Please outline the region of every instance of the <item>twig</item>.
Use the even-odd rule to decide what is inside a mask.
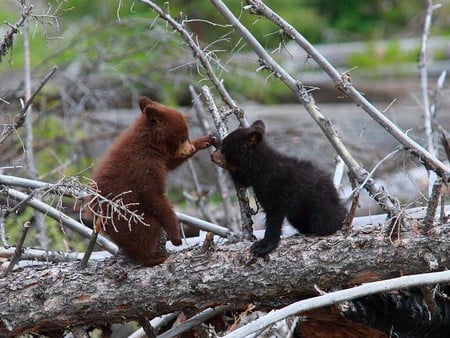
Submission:
[[[190,318],[181,324],[157,336],[157,338],[171,338],[179,335],[200,324],[211,318],[231,309],[233,307],[230,305],[221,305],[213,308],[209,308],[194,316]]]
[[[227,183],[226,184],[225,172],[223,169],[217,166],[214,166],[216,174],[217,187],[222,200],[223,209],[224,209],[225,224],[230,227],[234,229],[236,218],[233,211],[231,203],[229,197],[230,195]],[[211,132],[208,124],[205,118],[204,119],[203,108],[200,98],[195,89],[191,84],[189,87],[193,101],[193,105],[197,115],[203,134],[207,134]]]
[[[336,156],[336,164],[335,171],[333,177],[333,183],[337,190],[341,185],[342,180],[344,173],[345,167],[345,163],[340,156]]]
[[[29,98],[25,103],[19,112],[15,119],[14,124],[7,127],[0,139],[0,145],[16,130],[21,127],[22,127],[25,121],[26,112],[33,101],[35,97],[40,91],[43,87],[53,75],[58,68],[57,66],[54,66],[41,82],[37,89],[33,92]]]
[[[436,88],[433,94],[432,101],[430,108],[431,118],[433,122],[435,122],[437,117],[437,113],[440,105],[440,97],[443,86],[447,75],[447,71],[445,70],[443,71],[442,71],[436,83]]]
[[[195,40],[192,34],[187,31],[183,24],[177,21],[153,2],[148,0],[139,0],[148,6],[158,13],[158,15],[180,33],[182,37],[187,44],[193,51],[196,57],[201,63],[203,67],[206,71],[207,75],[213,84],[217,89],[224,102],[230,107],[240,123],[241,127],[248,127],[248,123],[245,119],[243,110],[237,106],[235,102],[231,97],[231,96],[225,88],[222,81],[217,77],[207,55],[206,54]]]
[[[175,212],[175,213],[180,221],[184,221],[189,223],[201,230],[212,232],[222,237],[227,238],[231,238],[235,237],[235,235],[232,230],[203,220],[198,219],[193,217],[179,212]]]
[[[235,186],[239,204],[242,223],[242,229],[245,237],[252,239],[254,238],[253,233],[253,219],[250,217],[256,213],[251,209],[249,202],[248,194],[246,189],[235,182],[233,182]],[[221,140],[225,138],[228,133],[228,129],[222,119],[213,99],[208,87],[203,85],[202,90],[202,94],[205,101],[212,116],[217,130],[218,130]]]
[[[427,8],[423,31],[422,33],[421,46],[419,54],[419,62],[420,78],[422,93],[422,104],[424,111],[424,121],[427,150],[435,157],[436,153],[434,141],[434,130],[433,132],[434,117],[431,110],[429,99],[428,79],[427,58],[427,45],[430,32],[431,21],[433,12],[433,5],[432,0],[427,0]],[[431,195],[432,195],[436,178],[436,174],[430,170],[429,174],[428,187],[428,196],[432,199]]]
[[[434,220],[437,208],[440,200],[442,187],[443,184],[442,179],[436,179],[433,185],[431,194],[430,195],[427,207],[427,211],[426,216],[423,221],[423,225],[422,230],[424,233],[428,232],[433,224],[433,220]]]
[[[3,38],[3,40],[0,44],[0,62],[2,62],[2,57],[6,55],[8,52],[13,46],[14,34],[20,33],[19,32],[19,28],[23,25],[30,15],[33,8],[33,7],[34,6],[30,5],[27,10],[22,12],[20,20],[14,25],[9,25],[10,28],[6,33]]]
[[[448,161],[450,161],[450,143],[448,139],[444,133],[441,133],[441,143],[443,147]]]
[[[435,157],[404,133],[382,113],[376,108],[354,87],[345,74],[341,74],[292,26],[274,12],[260,0],[247,0],[249,6],[245,6],[251,13],[265,16],[271,21],[283,29],[284,33],[287,35],[301,47],[305,50],[309,57],[316,61],[320,66],[336,84],[337,88],[353,99],[359,105],[378,123],[400,142],[405,148],[411,151],[428,168],[434,171],[446,181],[450,178],[450,168]],[[277,70],[274,75],[278,76],[280,74]],[[218,1],[211,0],[214,4]]]
[[[435,150],[433,138],[433,123],[431,114],[430,110],[429,95],[428,85],[427,52],[427,44],[430,31],[431,21],[433,11],[433,7],[432,0],[427,0],[427,8],[423,31],[422,33],[421,46],[419,54],[419,63],[420,77],[422,93],[422,100],[424,112],[424,117],[426,141],[428,151],[433,155],[435,155]],[[434,183],[430,181],[430,189],[429,194],[431,194],[431,187]]]
[[[249,44],[260,58],[260,62],[264,67],[272,72],[275,76],[281,80],[292,90],[314,120],[320,127],[334,148],[344,161],[351,172],[360,184],[369,176],[368,173],[352,156],[333,127],[330,119],[325,117],[316,106],[314,101],[310,94],[302,84],[296,80],[279,65],[253,36],[239,21],[227,7],[219,0],[211,0],[219,11],[232,25],[236,30]],[[364,185],[371,195],[390,216],[393,219],[401,218],[401,212],[397,201],[389,196],[385,190],[377,185],[372,178]],[[264,6],[261,2],[257,2],[262,6]],[[265,11],[260,14],[266,15]],[[248,2],[254,3],[252,0]],[[286,29],[286,26],[282,26]]]
[[[39,200],[35,198],[30,198],[26,203],[26,204],[56,220],[60,222],[74,231],[78,233],[87,238],[90,238],[92,230],[81,224],[60,211]],[[97,243],[106,250],[114,255],[118,252],[117,246],[102,236],[98,235]],[[15,199],[20,200],[26,200],[30,197],[26,194],[18,191],[7,187],[5,187],[6,193]]]
[[[300,301],[292,304],[286,307],[272,312],[224,336],[224,338],[240,338],[261,330],[273,324],[290,316],[297,315],[303,312],[319,308],[373,294],[415,286],[428,285],[450,282],[450,271],[443,271],[424,274],[412,275],[375,282],[367,283],[360,286],[334,292]]]
[[[85,268],[92,253],[94,248],[97,241],[98,235],[98,231],[97,233],[96,229],[94,225],[89,241],[89,242],[84,254],[83,258],[80,263],[80,267],[83,268]]]
[[[220,139],[222,140],[227,136],[228,132],[228,128],[224,122],[224,121],[216,105],[208,87],[209,86],[203,86],[201,89],[202,94],[205,102],[210,112],[214,122],[216,130],[218,131]]]
[[[154,328],[151,325],[148,319],[144,317],[140,319],[138,321],[141,327],[145,333],[148,338],[152,338],[156,337]]]
[[[0,175],[0,184],[4,184],[6,186],[17,186],[25,188],[48,190],[46,192],[54,192],[57,194],[64,195],[72,197],[81,198],[91,195],[93,191],[84,186],[83,188],[77,183],[71,184],[74,180],[74,178],[70,179],[66,179],[54,184],[6,175]],[[180,221],[185,221],[196,226],[200,229],[213,232],[218,235],[227,238],[235,236],[231,230],[221,226],[177,212],[176,214]],[[115,205],[114,208],[125,208],[124,212],[126,212],[125,206]],[[77,224],[81,225],[83,228],[87,228],[84,225],[71,219]],[[90,238],[90,231],[86,237],[86,238]],[[104,197],[103,197],[106,201],[110,201]],[[60,220],[58,217],[56,220]]]
[[[23,226],[19,238],[16,244],[16,248],[13,256],[9,264],[4,273],[3,277],[7,276],[9,272],[11,272],[15,265],[20,259],[23,253],[23,245],[27,234],[32,224],[28,221],[23,224]]]
[[[374,167],[368,174],[364,181],[361,183],[360,183],[358,187],[354,188],[352,193],[359,192],[367,183],[373,176],[373,175],[378,168],[388,159],[392,156],[399,152],[402,148],[398,146],[391,152],[382,158]]]
[[[440,210],[439,223],[442,224],[448,220],[447,216],[445,212],[445,201],[446,195],[447,194],[443,193],[441,195],[440,207],[441,206]],[[445,185],[444,188],[446,190],[448,189],[448,185]]]
[[[176,312],[165,315],[164,316],[155,318],[150,321],[150,325],[154,328],[155,332],[158,332],[159,328],[160,328],[168,324],[176,318],[177,318],[180,312],[178,311]],[[141,328],[132,333],[128,338],[145,338],[146,336],[144,330]]]
[[[348,173],[348,177],[352,188],[353,190],[352,203],[350,208],[345,218],[343,227],[343,231],[347,233],[349,233],[352,228],[352,224],[355,217],[356,210],[358,206],[359,200],[359,190],[355,189],[356,187],[356,181],[354,176],[350,173]]]
[[[23,253],[21,257],[22,260],[30,260],[38,262],[52,262],[56,263],[65,262],[70,262],[83,259],[84,253],[74,252],[69,252],[53,251],[41,249],[37,249],[23,248]],[[0,246],[0,258],[6,258],[10,259],[14,255],[15,247],[10,247],[8,248]],[[105,251],[97,251],[93,253],[92,258],[95,260],[103,260],[111,255]]]
[[[5,213],[2,206],[1,208],[0,206],[0,245],[7,247],[8,245],[6,236]]]

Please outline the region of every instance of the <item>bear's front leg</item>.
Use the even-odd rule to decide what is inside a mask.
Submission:
[[[284,219],[284,214],[280,213],[276,211],[268,212],[266,210],[266,229],[265,234],[263,239],[254,243],[251,247],[250,250],[253,255],[259,257],[263,257],[271,252],[276,249],[279,243],[281,234],[282,223]]]

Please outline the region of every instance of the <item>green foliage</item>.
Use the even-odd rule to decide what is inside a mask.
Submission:
[[[349,56],[348,63],[353,66],[357,66],[360,68],[374,68],[391,65],[398,65],[406,63],[416,62],[418,55],[419,49],[411,51],[403,51],[400,47],[399,42],[391,39],[385,48],[382,48],[374,43],[368,43],[366,48],[367,49],[361,52],[355,53]]]
[[[306,2],[318,10],[333,31],[332,39],[337,41],[360,40],[383,39],[398,35],[409,22],[417,16],[424,8],[424,2],[419,0],[409,0],[411,1],[395,0],[360,1],[346,0],[334,1],[322,0],[307,0]],[[331,37],[324,34],[321,40],[326,41]],[[327,34],[327,29],[323,31]]]

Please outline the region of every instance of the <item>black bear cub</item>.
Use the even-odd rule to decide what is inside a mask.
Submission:
[[[283,220],[286,218],[299,232],[304,234],[325,235],[331,234],[342,228],[346,212],[339,198],[338,193],[329,175],[309,161],[296,159],[282,154],[271,148],[264,140],[265,128],[263,121],[257,120],[250,127],[238,129],[229,134],[222,142],[215,140],[217,150],[211,155],[212,161],[229,171],[234,181],[246,187],[252,187],[256,197],[266,214],[266,231],[263,239],[254,243],[251,247],[251,253],[255,256],[264,256],[274,250],[279,244]]]

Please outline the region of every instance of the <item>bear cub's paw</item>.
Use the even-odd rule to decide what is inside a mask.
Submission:
[[[268,242],[263,239],[254,243],[250,248],[250,252],[251,252],[253,256],[262,257],[266,256],[268,254],[276,249],[277,245],[277,243]]]
[[[196,150],[206,149],[212,145],[214,141],[214,136],[212,135],[208,135],[196,139],[193,141],[192,142]]]

